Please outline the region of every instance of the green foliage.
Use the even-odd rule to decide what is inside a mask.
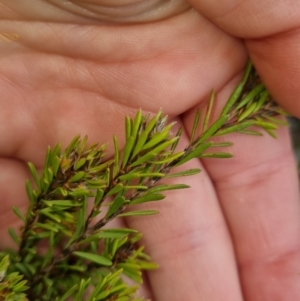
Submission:
[[[236,132],[259,135],[258,127],[275,137],[274,130],[283,122],[274,116],[284,113],[271,99],[264,86],[260,83],[252,66],[248,64],[244,78],[232,94],[222,112],[215,121],[210,120],[214,105],[214,93],[211,94],[207,109],[202,121],[200,111],[196,114],[189,145],[183,150],[176,150],[182,132],[180,128],[174,137],[170,134],[175,123],[167,124],[167,117],[160,111],[154,116],[144,115],[140,109],[133,119],[125,117],[125,134],[126,140],[123,151],[120,147],[117,137],[113,137],[114,149],[115,153],[112,159],[105,159],[105,145],[95,144],[88,146],[86,137],[75,137],[66,149],[62,150],[60,144],[47,150],[43,171],[39,174],[32,163],[27,164],[34,180],[25,182],[30,207],[25,216],[14,206],[13,211],[23,223],[22,231],[19,237],[12,228],[9,232],[16,244],[17,251],[10,250],[1,253],[0,274],[0,300],[30,300],[41,301],[45,300],[110,301],[139,301],[134,296],[142,280],[142,271],[158,268],[139,243],[142,235],[134,229],[118,228],[109,228],[109,223],[117,217],[142,216],[156,214],[157,210],[144,210],[139,208],[141,204],[159,201],[165,198],[164,193],[169,190],[185,189],[189,186],[182,184],[170,185],[164,180],[172,177],[191,176],[201,171],[194,169],[173,172],[174,168],[196,158],[231,158],[231,154],[218,151],[214,152],[214,148],[231,146],[230,142],[216,143],[214,137]],[[123,276],[133,279],[137,284],[129,287]]]

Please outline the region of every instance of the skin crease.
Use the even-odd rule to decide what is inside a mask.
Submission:
[[[178,0],[168,14],[159,15],[162,7],[167,1],[154,1],[157,8],[148,13],[138,13],[140,1],[114,1],[115,9],[119,12],[122,5],[132,4],[132,16],[127,9],[125,20],[104,20],[96,16],[85,15],[84,8],[79,14],[55,5],[52,1],[32,0],[29,5],[21,0],[0,0],[0,167],[1,214],[0,225],[1,247],[11,245],[6,229],[17,224],[10,209],[13,204],[25,210],[27,202],[23,182],[29,177],[25,162],[30,161],[41,168],[47,145],[53,145],[59,141],[65,146],[76,134],[88,134],[91,142],[106,143],[115,133],[123,144],[123,119],[125,114],[133,115],[138,108],[154,113],[161,108],[186,128],[181,146],[187,145],[195,107],[204,107],[211,88],[218,92],[216,114],[237,82],[249,54],[266,85],[278,102],[290,112],[300,117],[299,101],[300,55],[299,31],[300,9],[296,1],[250,1],[226,0],[218,1],[192,0],[177,9]],[[143,232],[147,250],[154,260],[160,264],[160,269],[148,274],[142,293],[156,301],[206,300],[253,301],[294,301],[300,298],[299,272],[300,268],[300,217],[298,181],[287,129],[279,129],[277,140],[266,137],[249,137],[234,135],[225,138],[236,144],[229,151],[236,156],[229,160],[210,160],[189,162],[185,168],[199,167],[203,170],[199,175],[177,181],[189,184],[193,189],[169,193],[165,201],[154,205],[161,214],[145,219],[129,219],[122,222]],[[88,1],[99,11],[108,1]],[[86,1],[75,1],[83,7]],[[110,143],[107,153],[113,152]]]

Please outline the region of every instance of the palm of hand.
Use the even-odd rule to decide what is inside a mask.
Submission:
[[[26,207],[24,181],[28,176],[24,162],[30,161],[41,168],[46,147],[60,141],[66,144],[78,133],[89,135],[91,141],[108,142],[114,133],[123,140],[123,115],[132,115],[140,106],[144,111],[155,112],[161,107],[166,114],[176,117],[205,100],[212,87],[219,91],[222,87],[227,95],[226,86],[241,69],[246,59],[245,50],[240,41],[227,35],[194,11],[189,10],[159,22],[136,25],[108,26],[80,20],[78,24],[73,20],[64,24],[52,22],[25,22],[15,23],[9,20],[0,22],[0,33],[17,33],[20,39],[9,43],[5,37],[0,42],[1,53],[0,62],[0,86],[2,97],[0,105],[1,130],[0,141],[1,162],[0,187],[4,202],[1,211],[4,217],[0,222],[1,245],[5,246],[9,244],[6,232],[8,224],[14,225],[10,207],[12,203],[20,207]],[[205,296],[210,300],[218,300],[222,294],[222,300],[242,300],[233,251],[233,245],[217,201],[217,196],[207,175],[203,174],[196,178],[189,179],[189,184],[196,188],[200,180],[202,186],[182,195],[178,194],[173,198],[192,198],[189,210],[184,203],[173,204],[174,200],[157,205],[162,213],[151,227],[151,221],[127,221],[130,225],[138,228],[145,233],[145,243],[150,246],[153,259],[159,262],[163,268],[149,276],[149,286],[145,285],[146,294],[160,300],[197,300],[199,296]],[[246,168],[251,165],[242,159],[232,163],[230,171],[218,172],[214,161],[206,166],[212,177],[220,178],[239,172],[241,160]],[[219,184],[218,195],[227,184],[229,195],[233,195],[235,175],[232,180]],[[278,142],[264,141],[261,148],[270,143],[277,147],[270,159],[276,159],[283,151]],[[243,255],[236,261],[250,257],[240,244],[234,245]],[[236,198],[245,193],[245,189],[235,190]],[[236,231],[234,239],[239,239],[242,234]],[[211,204],[205,204],[199,200],[209,199]],[[229,207],[226,219],[232,214]],[[195,264],[197,271],[190,271]],[[16,14],[13,19],[22,19]],[[255,299],[255,293],[248,293]],[[184,120],[188,125],[188,115]],[[251,146],[252,139],[246,141]],[[184,287],[175,285],[176,281]],[[180,217],[179,225],[175,222]],[[162,232],[160,226],[166,227]]]

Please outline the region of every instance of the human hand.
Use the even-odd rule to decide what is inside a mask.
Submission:
[[[15,225],[11,212],[11,204],[25,208],[27,204],[23,181],[29,177],[25,162],[30,161],[41,168],[46,147],[60,141],[66,144],[78,133],[89,135],[91,141],[108,142],[113,133],[122,138],[124,114],[132,115],[140,106],[144,111],[155,112],[160,108],[172,117],[178,116],[187,130],[184,138],[187,143],[192,111],[186,112],[196,106],[204,106],[211,88],[217,90],[220,107],[236,82],[247,58],[247,51],[273,95],[293,113],[300,115],[300,110],[295,101],[299,87],[295,85],[299,76],[297,42],[297,24],[300,12],[292,1],[287,6],[287,1],[275,5],[269,1],[262,2],[268,15],[259,14],[261,7],[247,1],[240,5],[232,5],[232,10],[224,11],[231,4],[212,4],[208,1],[190,1],[198,11],[190,10],[185,2],[177,1],[165,10],[155,6],[148,14],[136,15],[140,24],[107,24],[108,18],[102,22],[83,16],[87,12],[80,9],[72,13],[54,5],[61,2],[35,0],[29,5],[20,0],[0,0],[0,88],[2,96],[0,114],[1,125],[0,146],[1,158],[0,189],[2,193],[2,202],[0,226],[3,247],[8,245],[7,228]],[[193,187],[189,191],[172,193],[167,200],[155,205],[161,212],[157,217],[123,221],[144,233],[144,242],[153,260],[160,264],[160,269],[148,275],[148,281],[143,288],[145,295],[159,301],[180,300],[298,300],[300,293],[298,283],[300,262],[298,238],[300,230],[298,183],[286,129],[280,129],[277,140],[237,135],[230,137],[236,144],[231,150],[236,157],[228,161],[215,160],[193,161],[190,166],[203,168],[202,174],[182,180]],[[274,14],[281,22],[272,22]],[[132,12],[134,5],[126,11],[129,16]],[[116,6],[128,1],[114,1]],[[235,37],[247,38],[244,46],[243,41]],[[98,0],[99,5],[108,1]],[[162,17],[160,21],[150,21]],[[69,2],[69,11],[73,6]]]

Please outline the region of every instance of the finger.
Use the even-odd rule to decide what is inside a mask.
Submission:
[[[283,33],[261,39],[255,39],[246,41],[246,45],[248,49],[252,60],[263,81],[277,102],[290,113],[300,118],[300,104],[299,100],[300,88],[299,82],[300,76],[300,26],[299,28]]]
[[[287,128],[281,128],[278,132],[278,139],[274,139],[267,136],[261,137],[244,136],[239,134],[224,138],[234,142],[234,146],[230,150],[234,155],[233,159],[223,161],[219,159],[204,160],[203,163],[213,181],[233,239],[236,254],[246,301],[296,300],[300,298],[299,284],[300,250],[299,236],[300,232],[300,210],[298,184],[296,169]],[[222,93],[219,93],[219,100],[222,99]]]
[[[300,8],[297,0],[279,0],[275,2],[271,0],[224,0],[215,1],[203,0],[188,0],[194,7],[224,30],[236,36],[244,38],[256,38],[271,35],[280,32],[289,30],[298,26],[300,26]]]
[[[156,216],[144,218],[133,218],[128,220],[130,227],[137,229],[144,234],[143,244],[145,244],[147,253],[151,255],[152,259],[160,265],[159,269],[149,273],[149,281],[156,301],[209,300],[225,300],[238,301],[242,300],[235,261],[230,238],[213,186],[204,170],[199,175],[179,179],[171,183],[186,183],[190,185],[191,189],[174,191],[167,194],[167,198],[163,202],[148,204],[144,208],[158,209],[160,213]],[[194,160],[185,165],[184,169],[195,168],[203,169],[198,160]],[[188,144],[187,137],[183,136],[182,147]]]
[[[209,1],[189,0],[201,13],[205,15],[222,29],[236,36],[241,37],[246,39],[246,45],[249,51],[250,56],[261,77],[273,96],[285,109],[299,117],[300,117],[300,104],[299,100],[300,88],[299,82],[300,74],[300,9],[299,2],[295,0],[289,0],[273,1],[269,0],[261,1],[257,0],[245,1],[238,0],[216,1]]]
[[[23,20],[30,21],[47,21],[52,20],[56,22],[73,22],[86,24],[87,23],[97,23],[101,22],[114,23],[135,23],[152,22],[174,16],[190,8],[189,4],[184,0],[175,0],[171,1],[159,0],[150,0],[146,1],[134,0],[127,1],[121,0],[114,1],[106,0],[95,0],[91,1],[81,0],[70,1],[50,0],[45,1],[35,0],[31,0],[31,6],[27,5],[21,0],[10,1],[8,2],[4,0],[6,3],[1,6],[0,13],[0,19],[13,19],[16,15],[20,15]]]
[[[212,87],[219,88],[241,69],[246,59],[243,45],[238,41],[226,35],[205,19],[191,11],[165,21],[139,26],[95,26],[67,25],[47,23],[0,22],[0,32],[18,32],[20,39],[17,43],[0,43],[1,54],[0,61],[0,85],[2,96],[0,107],[0,118],[3,124],[9,126],[9,132],[3,126],[0,130],[0,149],[3,156],[15,155],[25,161],[33,161],[40,166],[43,162],[44,150],[49,144],[53,146],[58,141],[66,143],[78,133],[89,134],[90,141],[104,143],[111,140],[111,133],[123,137],[124,114],[131,115],[140,107],[145,111],[157,112],[161,107],[166,114],[179,114],[196,104],[200,98],[208,94]]]

